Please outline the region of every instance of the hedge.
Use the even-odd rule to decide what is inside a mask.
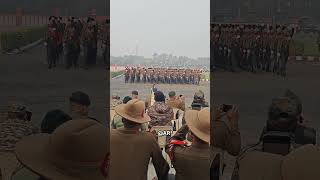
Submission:
[[[111,78],[117,77],[118,76],[124,73],[124,71],[118,71],[116,72],[111,72],[110,75],[111,73]]]
[[[201,75],[201,79],[207,80],[206,79],[210,80],[210,72],[205,72]]]
[[[1,51],[6,52],[19,48],[34,42],[44,37],[45,34],[47,30],[47,27],[44,27],[43,26],[39,27],[25,28],[20,30],[8,32],[1,32],[0,35],[0,43]]]
[[[293,38],[292,45],[291,43],[290,50],[290,55],[293,56],[319,56],[320,54],[318,47],[317,41],[317,37],[315,34],[305,33],[301,32],[303,33],[297,33]]]

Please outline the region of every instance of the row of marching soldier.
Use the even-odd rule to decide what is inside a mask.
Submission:
[[[57,66],[58,62],[65,58],[65,62],[66,69],[70,69],[71,67],[78,68],[79,66],[79,59],[81,51],[83,51],[84,57],[84,61],[83,68],[87,69],[97,64],[97,59],[99,40],[102,46],[104,64],[106,65],[107,63],[109,48],[109,35],[108,31],[110,22],[107,18],[104,23],[98,23],[93,17],[88,17],[86,20],[78,18],[72,17],[68,18],[66,22],[64,22],[62,17],[51,16],[49,19],[48,30],[45,37],[45,44],[47,48],[47,54],[48,68],[50,69]]]
[[[211,24],[211,57],[214,65],[218,68],[222,68],[231,71],[243,70],[255,73],[260,71],[271,72],[278,75],[286,76],[286,68],[289,55],[289,48],[294,31],[294,29],[284,26],[279,25],[251,24]]]
[[[154,83],[175,84],[190,84],[199,85],[201,79],[202,71],[203,70],[197,69],[180,69],[158,68],[146,68],[134,67],[130,68],[126,67],[125,72],[125,83]]]

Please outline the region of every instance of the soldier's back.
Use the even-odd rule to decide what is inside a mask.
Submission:
[[[165,170],[165,161],[162,156],[159,146],[153,134],[146,132],[141,132],[133,130],[120,129],[118,130],[111,130],[110,134],[111,154],[109,176],[110,174],[110,179],[115,179],[124,180],[128,179],[133,180],[147,180],[147,175],[148,165],[151,157],[153,157],[153,162],[163,164]]]
[[[211,159],[210,160],[209,146],[205,146],[200,145],[202,146],[181,147],[179,146],[175,147],[174,156],[172,163],[176,171],[176,180],[196,180],[194,179],[209,180],[210,178],[210,174],[208,173],[210,169]]]

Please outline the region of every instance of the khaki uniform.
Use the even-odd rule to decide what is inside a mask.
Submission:
[[[167,145],[166,149],[168,153],[173,155],[172,162],[176,172],[175,180],[197,180],[195,179],[204,180],[210,180],[210,175],[209,173],[210,169],[210,165],[212,161],[210,157],[210,148],[209,144],[204,144],[202,145],[194,145],[189,147],[180,145]],[[178,140],[185,140],[188,129],[186,125],[180,129],[171,139]]]
[[[178,99],[173,99],[175,100],[171,99],[168,99],[167,102],[166,102],[169,107],[174,108],[180,109],[184,111],[185,111],[185,103],[182,101]]]
[[[226,151],[230,154],[234,156],[238,155],[240,151],[241,147],[241,137],[239,131],[231,130],[225,122],[220,120],[217,120],[212,123],[211,132],[211,137],[212,143],[214,147],[217,147]]]
[[[125,129],[121,129],[117,130],[111,130],[110,135],[111,152],[109,174],[110,180],[147,180],[147,173],[150,159],[151,157],[159,180],[165,179],[169,170],[169,166],[163,156],[159,146],[153,134],[145,132],[141,132],[133,130]]]
[[[210,136],[212,148],[213,147],[215,147],[227,152],[232,155],[234,156],[238,155],[241,149],[241,137],[239,131],[233,130],[232,131],[230,127],[225,121],[219,120],[215,120],[215,121],[211,123],[211,138]],[[213,161],[212,166],[213,167],[218,167],[220,166],[220,162],[218,161]],[[211,158],[214,158],[215,154],[213,153],[212,152],[213,157]]]
[[[112,99],[110,103],[112,109],[117,106],[123,103],[121,102],[123,101],[116,99]]]

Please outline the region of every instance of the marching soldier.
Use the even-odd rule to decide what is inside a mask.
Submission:
[[[141,75],[141,70],[138,66],[135,76],[136,76],[136,79],[137,83],[140,83]]]
[[[112,130],[110,133],[111,138],[110,139],[111,148],[110,150],[112,155],[110,163],[110,167],[109,174],[110,179],[119,180],[124,180],[128,179],[137,180],[146,180],[147,178],[148,165],[151,157],[157,174],[158,180],[163,180],[167,179],[169,169],[169,165],[163,157],[161,150],[153,134],[146,132],[141,132],[140,129],[142,129],[142,125],[150,121],[150,117],[146,114],[144,114],[145,110],[145,103],[136,99],[130,101],[125,104],[120,105],[115,108],[116,113],[122,117],[122,121],[124,125],[124,129]],[[137,116],[135,112],[142,112],[141,116]],[[126,154],[125,159],[123,154]]]
[[[70,69],[72,66],[76,68],[78,67],[78,61],[80,49],[80,40],[78,35],[77,37],[77,34],[76,25],[74,21],[70,21],[72,22],[67,26],[66,32],[65,42],[67,58],[66,67],[68,69]]]
[[[267,69],[267,65],[269,58],[268,59],[269,55],[268,57],[269,52],[268,43],[268,32],[266,26],[265,28],[264,26],[262,35],[261,40],[261,70],[266,71]]]
[[[127,67],[125,67],[125,83],[129,83],[128,82],[130,78],[130,69]]]
[[[53,15],[49,19],[50,23],[48,25],[48,31],[46,34],[46,42],[45,44],[47,48],[47,54],[48,68],[51,69],[52,67],[56,67],[57,54],[58,44],[58,32],[57,28],[56,19]]]
[[[280,69],[280,75],[284,77],[286,76],[286,67],[289,56],[289,51],[291,40],[290,34],[285,28],[284,30],[283,39],[281,48],[281,52]]]
[[[150,72],[150,76],[149,81],[151,83],[155,83],[155,71],[153,68]]]
[[[263,24],[261,25],[256,24],[252,25],[247,24],[243,25],[225,24],[212,24],[210,32],[211,55],[214,66],[226,69],[230,71],[235,71],[234,67],[238,67],[244,70],[252,72],[263,71],[271,72],[284,76],[286,62],[289,55],[289,48],[288,37],[292,37],[292,32],[288,30],[284,27],[279,25],[273,26]]]
[[[134,83],[135,81],[135,77],[136,69],[133,67],[132,66],[130,73],[131,83]]]
[[[250,51],[251,55],[250,60],[250,71],[254,73],[257,71],[258,60],[259,56],[259,49],[260,35],[258,35],[258,33],[255,28],[255,26],[254,26],[251,31],[250,40]]]
[[[147,71],[144,67],[142,70],[142,79],[143,83],[146,83],[147,81]]]
[[[63,38],[64,34],[63,34],[65,30],[65,25],[62,21],[62,17],[58,17],[60,18],[57,21],[57,60],[59,61],[61,56],[63,55]]]
[[[97,28],[95,22],[93,18],[88,18],[86,27],[84,29],[82,42],[83,42],[84,49],[85,55],[85,68],[87,69],[94,64],[95,64],[96,59],[97,43]]]
[[[107,67],[108,62],[110,57],[110,26],[110,19],[106,19],[105,23],[102,26],[100,33],[99,32],[101,43],[102,41],[103,58],[104,65]]]

